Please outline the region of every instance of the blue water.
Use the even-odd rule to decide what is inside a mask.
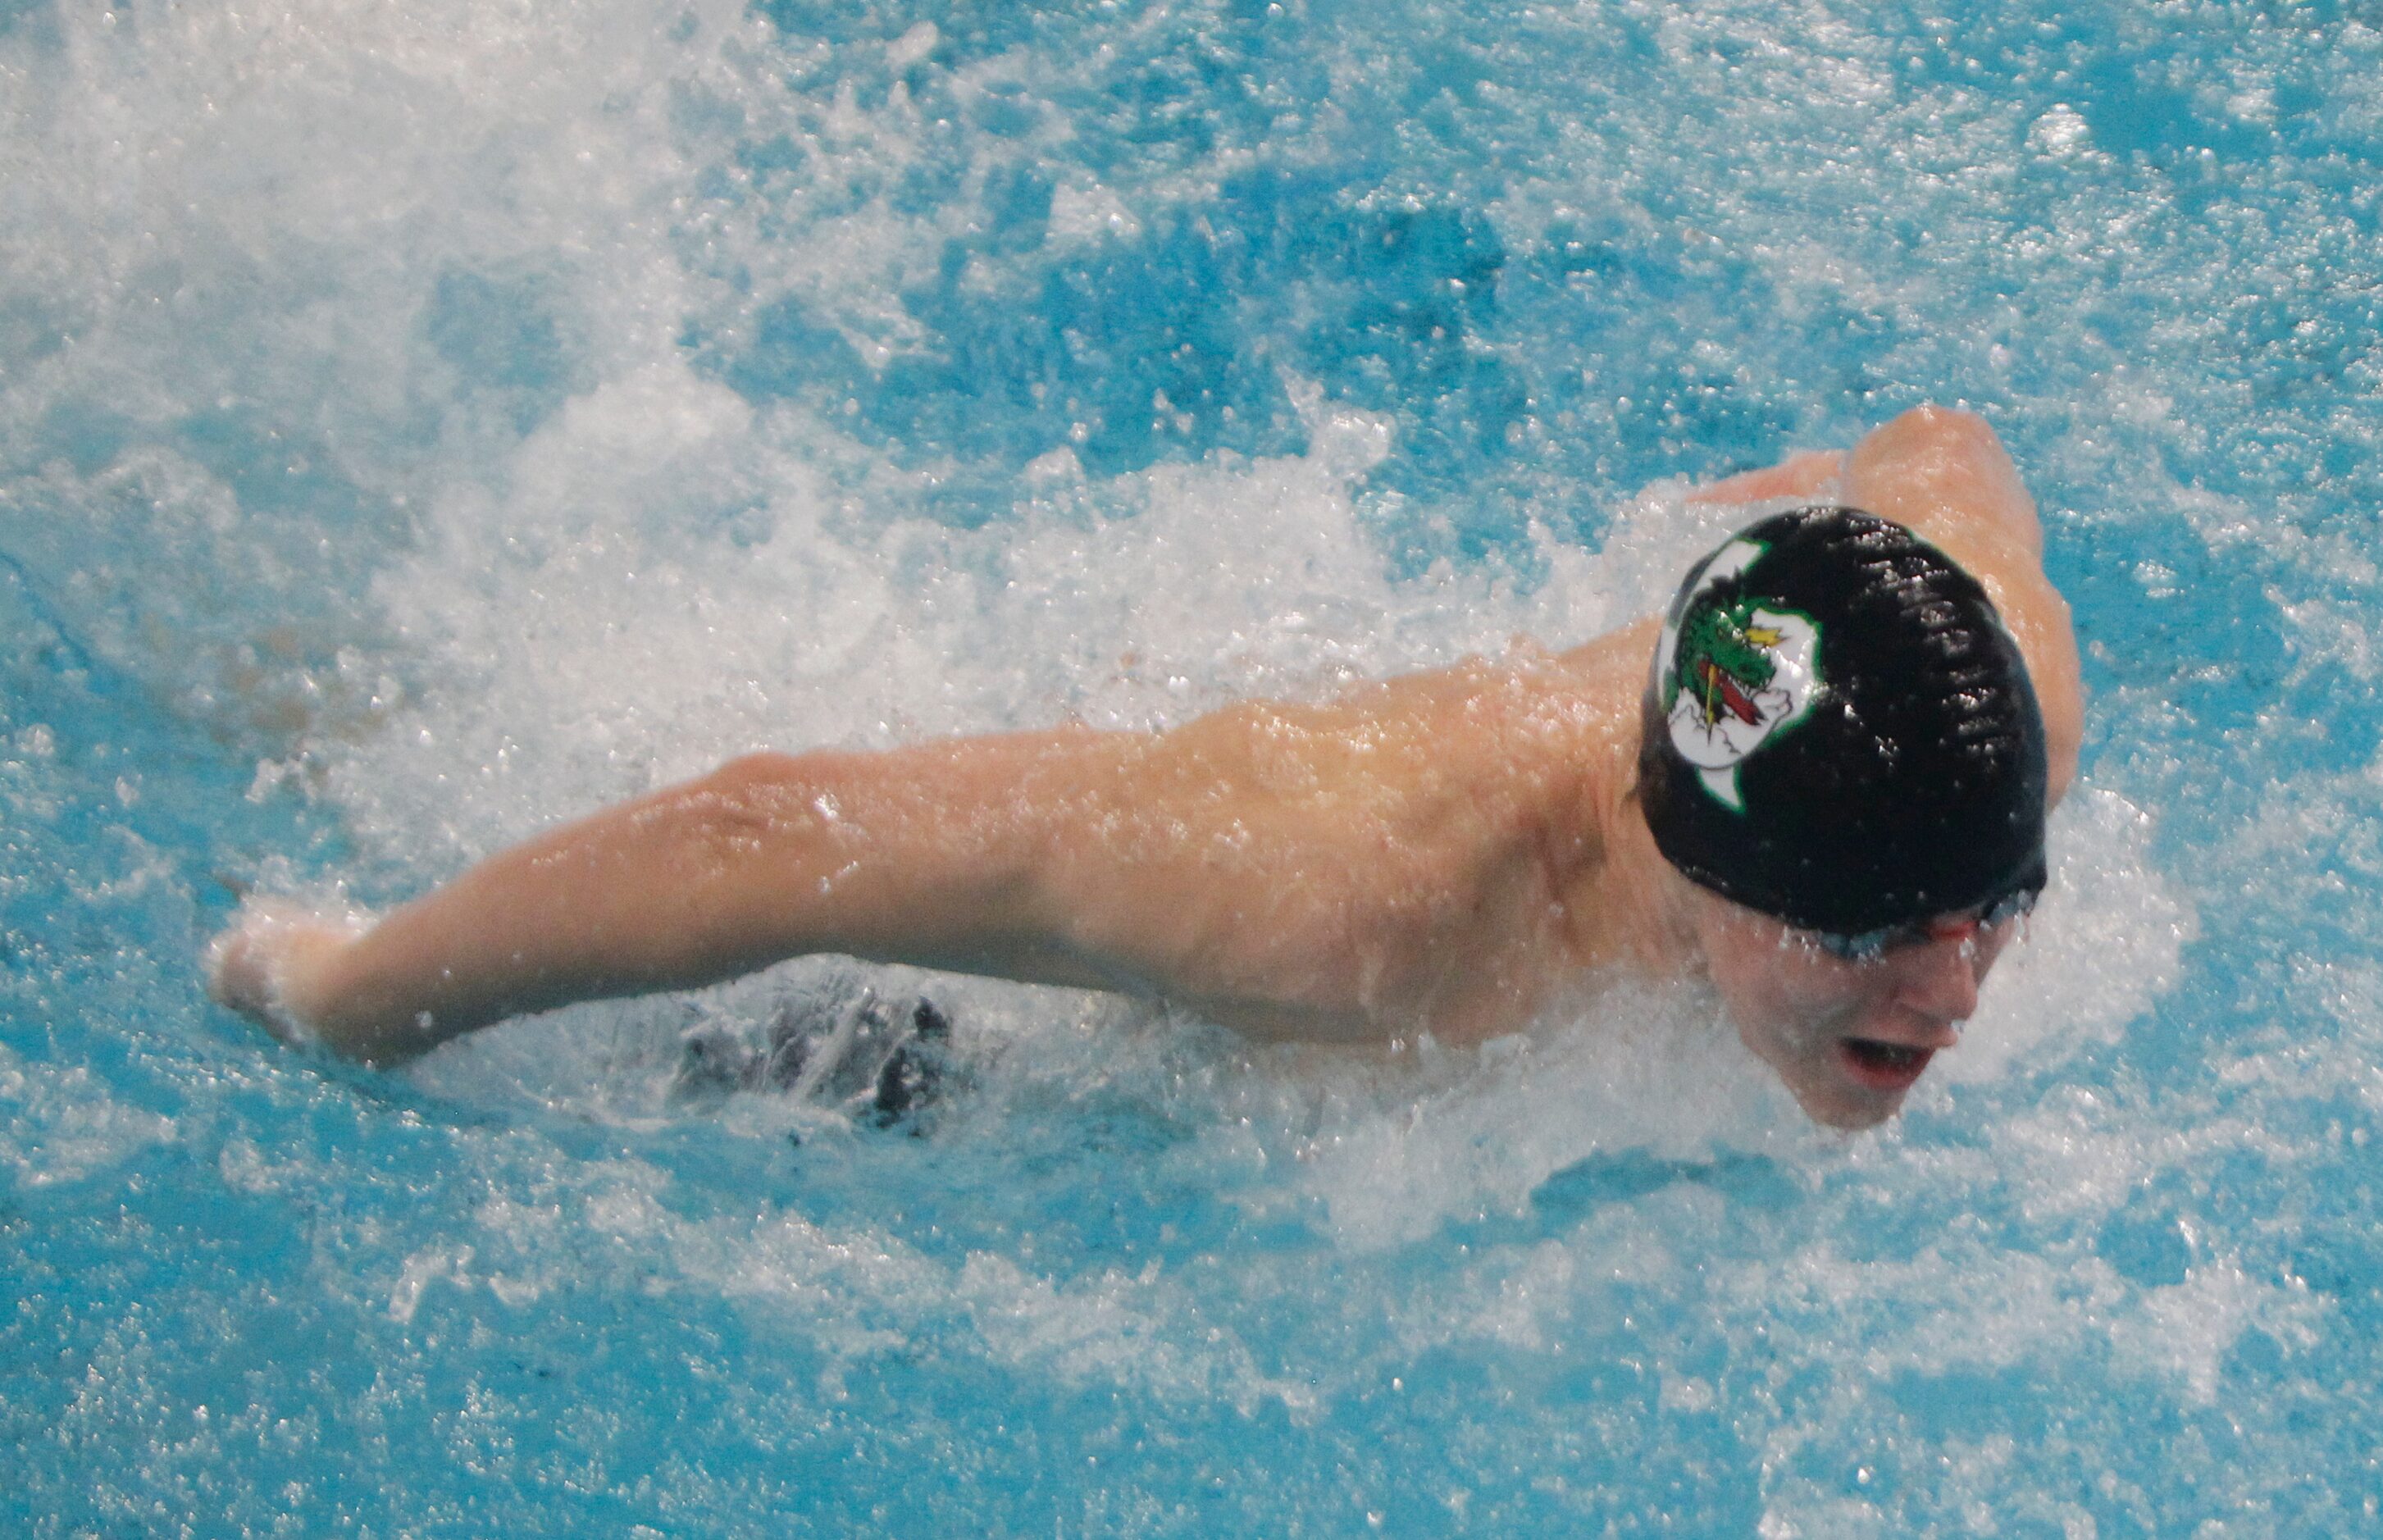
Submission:
[[[2295,1535],[2375,1534],[2383,1489],[2383,13],[2372,2],[1998,6],[1949,19],[1902,5],[801,3],[6,5],[0,31],[0,1530],[32,1534],[1039,1534]],[[537,827],[759,745],[868,745],[1062,719],[1156,725],[1251,691],[1294,695],[1629,619],[1711,531],[1679,484],[1828,443],[1932,399],[1984,411],[2038,491],[2093,696],[2081,785],[2057,823],[2055,886],[1977,1024],[1895,1127],[1848,1140],[1810,1130],[1685,992],[1594,1002],[1483,1050],[1354,1059],[1274,1050],[1097,999],[805,962],[713,994],[562,1012],[377,1075],[281,1051],[204,1002],[195,959],[245,888],[384,904]],[[783,1007],[927,985],[954,1014],[959,1088],[921,1122],[879,1130],[833,1097],[690,1096],[673,1081],[685,1030],[754,1034]]]

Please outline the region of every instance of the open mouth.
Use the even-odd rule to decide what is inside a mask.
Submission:
[[[1859,1038],[1845,1038],[1840,1042],[1840,1052],[1854,1077],[1868,1089],[1883,1091],[1906,1090],[1923,1074],[1935,1051]]]

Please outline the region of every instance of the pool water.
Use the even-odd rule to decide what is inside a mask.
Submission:
[[[892,0],[270,0],[252,6],[0,0],[0,1528],[31,1535],[1458,1534],[2290,1536],[2377,1534],[2383,1492],[2383,12],[2370,0],[1915,6]],[[377,906],[546,823],[761,746],[867,745],[1058,721],[1165,725],[1245,693],[1320,697],[1361,677],[1593,634],[1643,611],[1715,528],[1683,485],[1857,434],[1920,400],[1967,401],[2001,430],[2045,509],[2051,573],[2075,604],[2092,702],[2081,784],[2056,819],[2055,883],[1976,1023],[1893,1127],[1848,1140],[1810,1128],[1687,991],[1609,997],[1487,1046],[1358,1057],[1271,1048],[1116,1001],[809,959],[732,987],[514,1023],[386,1075],[283,1051],[204,1000],[197,956],[248,889]],[[845,1094],[688,1085],[682,1041],[926,991],[955,1020],[945,1095],[888,1127]]]

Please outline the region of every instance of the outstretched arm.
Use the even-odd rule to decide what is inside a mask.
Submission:
[[[1532,966],[1566,866],[1592,859],[1576,809],[1587,740],[1614,716],[1560,699],[1571,678],[1472,665],[1382,684],[1333,707],[1242,703],[1163,733],[1056,732],[944,741],[879,754],[752,755],[697,781],[595,815],[491,858],[363,931],[258,909],[216,946],[213,982],[217,998],[279,1030],[374,1063],[397,1063],[500,1018],[589,998],[700,986],[821,951],[1036,982],[1168,997],[1263,1035],[1369,1037],[1427,1028],[1475,1037],[1524,1009],[1541,983]],[[1544,832],[1551,818],[1568,832],[1555,851]]]
[[[1033,881],[1056,807],[1080,795],[1116,749],[1101,733],[1063,732],[943,742],[882,754],[757,755],[733,761],[707,777],[603,811],[493,856],[363,931],[265,909],[216,944],[213,983],[217,998],[286,1033],[309,1033],[347,1056],[394,1064],[495,1020],[584,999],[697,986],[740,975],[797,953],[833,952],[1089,986],[1102,980],[1045,939]]]

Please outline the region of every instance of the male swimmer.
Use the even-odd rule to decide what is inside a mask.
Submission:
[[[282,1035],[389,1065],[505,1017],[594,997],[698,987],[813,952],[1164,999],[1264,1038],[1476,1041],[1518,1029],[1566,992],[1627,975],[1707,980],[1745,1041],[1820,1122],[1858,1127],[1886,1119],[1975,1007],[1979,985],[2044,881],[2043,819],[2073,777],[2081,726],[2079,668],[2066,605],[2043,574],[2037,511],[1992,429],[1971,414],[1920,408],[1871,433],[1848,454],[1806,454],[1704,490],[1710,501],[1808,499],[1818,505],[1755,522],[1692,568],[1667,612],[1559,655],[1532,652],[1381,683],[1327,706],[1243,702],[1161,733],[1060,729],[919,744],[883,753],[758,754],[504,851],[367,926],[254,904],[210,951],[214,994]]]

